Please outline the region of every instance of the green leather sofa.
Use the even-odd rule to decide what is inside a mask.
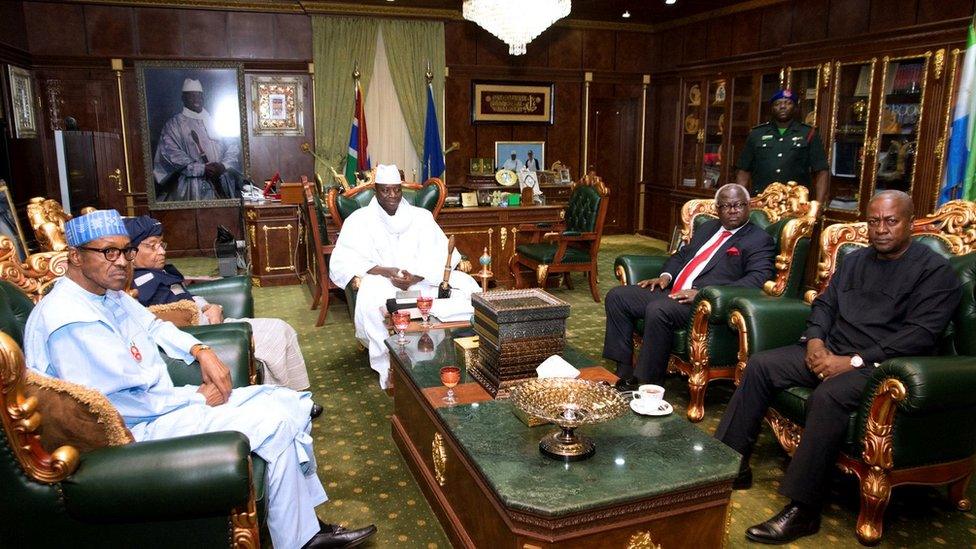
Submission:
[[[61,447],[49,455],[40,447],[35,430],[46,419],[34,412],[34,405],[23,397],[24,362],[20,351],[25,323],[33,307],[31,300],[11,283],[0,281],[0,429],[0,514],[0,547],[187,547],[259,547],[259,524],[264,524],[264,461],[251,455],[247,439],[241,433],[223,432],[136,443],[96,450],[79,455],[72,447]],[[248,384],[250,352],[250,325],[241,323],[216,327],[197,336],[213,347],[230,369],[236,387]],[[199,381],[199,366],[170,361],[170,372],[176,384]]]
[[[861,504],[856,530],[857,539],[866,545],[880,542],[883,531],[883,516],[893,487],[905,484],[947,485],[950,502],[961,510],[970,510],[971,504],[965,493],[974,469],[976,450],[976,303],[976,256],[972,234],[976,208],[972,202],[953,201],[929,217],[916,219],[912,236],[947,257],[963,282],[961,302],[941,339],[936,356],[896,358],[877,366],[863,394],[861,406],[850,414],[847,434],[838,465],[841,470],[859,477]],[[796,343],[803,332],[816,291],[810,291],[805,300],[738,297],[732,300],[731,310],[748,354]],[[801,440],[810,388],[793,387],[776,394],[766,418],[781,446],[791,455]],[[822,291],[845,254],[867,244],[866,223],[830,225],[823,230],[820,269],[816,287]]]
[[[370,200],[375,196],[374,184],[370,183],[352,188],[343,192],[337,187],[330,187],[326,197],[326,204],[333,222],[340,232],[344,220],[356,210],[369,204]],[[446,198],[446,186],[440,178],[431,178],[423,183],[402,183],[402,193],[407,202],[415,206],[429,209],[436,220]],[[344,288],[350,319],[354,318],[356,297],[358,290],[359,281],[356,277]]]
[[[235,276],[222,278],[210,281],[194,282],[188,288],[190,292],[205,299],[210,302],[222,305],[224,318],[254,318],[254,304],[252,290],[252,282],[250,276]]]
[[[564,223],[558,227],[532,226],[520,226],[519,233],[529,241],[518,245],[510,260],[510,272],[514,275],[516,288],[525,288],[523,267],[534,273],[536,283],[544,289],[549,275],[563,273],[568,286],[571,272],[587,272],[589,287],[594,301],[599,302],[597,258],[605,219],[608,207],[609,191],[601,178],[591,173],[575,184],[572,193],[564,211]]]
[[[763,192],[750,200],[750,220],[771,234],[776,246],[775,275],[762,289],[712,286],[700,289],[693,305],[693,314],[687,328],[675,331],[669,368],[687,375],[690,396],[686,415],[690,421],[699,422],[704,416],[704,396],[709,383],[719,379],[734,380],[739,363],[739,338],[729,324],[729,304],[738,296],[768,296],[772,299],[799,297],[819,205],[816,201],[808,201],[808,189],[791,182],[787,184],[773,183]],[[622,284],[635,284],[641,280],[658,277],[669,256],[661,255],[622,255],[615,259],[615,273]],[[688,201],[682,208],[682,242],[689,243],[693,231],[703,223],[717,217],[713,198]],[[634,360],[642,340],[643,320],[636,326]]]

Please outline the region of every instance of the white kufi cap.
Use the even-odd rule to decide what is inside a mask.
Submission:
[[[396,165],[383,165],[381,164],[377,166],[374,180],[374,184],[397,185],[401,183],[399,171]]]
[[[187,78],[184,81],[182,88],[182,92],[203,92],[202,83],[198,80]]]

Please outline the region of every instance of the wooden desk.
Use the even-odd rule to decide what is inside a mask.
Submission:
[[[303,242],[305,238],[305,229],[300,219],[299,205],[274,202],[245,203],[245,233],[247,237],[252,268],[252,281],[255,286],[271,286],[300,284],[307,271],[306,247]]]

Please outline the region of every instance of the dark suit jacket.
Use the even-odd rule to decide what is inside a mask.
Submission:
[[[773,239],[768,233],[749,221],[722,244],[693,282],[693,288],[701,288],[713,285],[749,287],[759,288],[774,275],[774,260],[776,252]],[[722,229],[720,221],[713,220],[705,223],[695,231],[690,242],[669,258],[662,271],[671,274],[673,282],[686,264],[691,261],[707,241],[718,231]],[[739,251],[738,255],[727,253],[733,246]]]

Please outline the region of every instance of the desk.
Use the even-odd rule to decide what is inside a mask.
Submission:
[[[306,246],[302,243],[305,236],[305,229],[300,220],[299,205],[276,202],[245,203],[245,232],[248,242],[252,272],[252,281],[255,286],[271,286],[300,284],[307,270]]]
[[[580,428],[597,445],[596,454],[586,461],[567,464],[541,456],[537,442],[555,426],[528,427],[514,415],[509,400],[491,400],[465,370],[455,392],[460,403],[448,407],[439,399],[445,394],[438,378],[441,365],[460,365],[449,331],[433,353],[418,353],[418,340],[423,334],[408,334],[408,343],[398,347],[395,337],[388,339],[394,385],[394,411],[391,418],[393,438],[455,547],[543,548],[568,547],[721,547],[725,542],[730,509],[731,484],[738,471],[740,455],[686,421],[681,414],[651,418],[629,413],[610,422]],[[582,376],[594,379],[610,375],[601,368],[584,368]],[[569,349],[564,355],[572,364],[583,365],[589,361]]]

